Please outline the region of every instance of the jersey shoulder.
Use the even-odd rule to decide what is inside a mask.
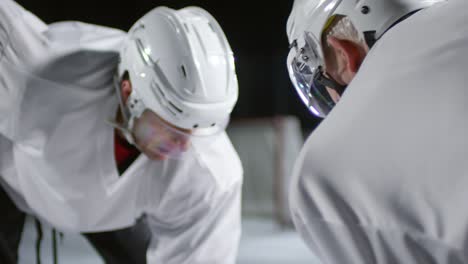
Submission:
[[[243,170],[241,162],[239,157],[229,138],[225,132],[223,132],[218,135],[196,142],[193,147],[200,165],[203,166],[212,177],[218,186],[223,189],[228,189],[234,184],[242,182]]]

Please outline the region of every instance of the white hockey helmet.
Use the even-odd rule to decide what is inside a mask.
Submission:
[[[325,77],[322,72],[324,61],[321,39],[322,33],[331,22],[334,15],[347,16],[359,32],[363,34],[367,42],[371,43],[381,37],[385,31],[405,16],[412,12],[432,5],[443,0],[363,0],[359,1],[353,0],[295,0],[292,11],[287,23],[287,33],[291,49],[288,56],[287,65],[290,76],[295,88],[304,104],[316,115],[323,118],[334,108],[334,103],[326,91],[325,86],[336,85],[333,81]],[[343,89],[343,86],[336,89]]]
[[[189,130],[191,136],[210,135],[224,130],[232,110],[238,98],[238,87],[232,51],[223,31],[215,19],[206,11],[197,7],[189,7],[179,10],[175,10],[165,7],[159,7],[150,11],[135,23],[129,31],[127,39],[120,53],[121,60],[118,66],[119,81],[127,71],[133,88],[128,100],[124,102],[120,101],[127,127],[126,136],[130,142],[134,144],[134,138],[129,132],[132,128],[135,118],[139,118],[146,110],[150,110],[171,125],[184,130]]]

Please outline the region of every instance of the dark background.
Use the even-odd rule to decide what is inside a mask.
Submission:
[[[200,6],[210,12],[219,22],[226,34],[234,52],[239,83],[239,99],[232,115],[233,119],[246,118],[269,117],[279,115],[295,115],[299,117],[305,130],[309,130],[315,127],[320,120],[311,115],[299,100],[289,79],[285,63],[288,50],[288,43],[286,33],[286,22],[294,0],[265,1],[259,0],[244,1],[208,0],[135,0],[121,1],[99,0],[80,0],[76,1],[58,0],[17,0],[17,2],[47,23],[66,20],[75,20],[117,28],[127,31],[133,23],[151,9],[162,5],[177,9],[192,5]]]

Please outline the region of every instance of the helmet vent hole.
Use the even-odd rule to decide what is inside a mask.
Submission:
[[[168,107],[166,108],[173,116],[177,116],[177,113],[174,112],[174,110]]]
[[[192,127],[194,128],[198,128],[199,126],[200,125],[196,124]]]
[[[361,7],[361,13],[365,15],[369,13],[370,11],[370,10],[369,6],[365,6],[367,5]]]
[[[212,123],[211,125],[213,128],[216,124],[217,123]]]
[[[181,113],[183,113],[183,110],[176,106],[170,101],[168,101],[169,105],[178,112]]]
[[[214,26],[213,27],[212,23],[208,23],[208,24],[212,31],[216,34],[216,32]]]
[[[142,23],[141,23],[135,27],[132,31],[134,33],[139,30],[144,29],[145,29],[145,25]]]
[[[161,87],[158,86],[160,85],[155,84],[156,87],[158,92],[159,92],[162,97],[166,98],[166,96],[161,88]]]
[[[181,65],[181,69],[185,79],[186,77],[187,79],[187,75],[184,65]]]

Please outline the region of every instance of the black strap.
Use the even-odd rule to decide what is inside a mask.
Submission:
[[[326,77],[323,73],[322,67],[319,67],[316,71],[313,78],[314,82],[316,82],[320,85],[327,87],[328,87],[334,90],[341,96],[343,93],[346,87],[346,85],[342,85],[337,82],[337,81],[330,77]]]
[[[41,255],[40,257],[41,244],[43,237],[43,232],[41,224],[37,218],[35,219],[36,233],[37,231],[36,249],[36,260],[37,264],[41,264]]]
[[[365,41],[369,48],[370,50],[377,40],[375,36],[376,31],[366,31],[362,33],[364,33],[364,37]]]
[[[53,227],[52,232],[52,241],[53,257],[53,263],[56,264],[58,263],[57,246],[57,232]]]
[[[37,264],[41,264],[41,246],[43,238],[43,231],[42,226],[40,222],[36,217],[35,220],[35,225],[37,234],[36,247],[36,260]],[[53,253],[52,251],[53,257],[53,263],[56,264],[58,263],[57,236],[57,232],[53,227],[52,232],[52,247]],[[63,234],[59,233],[60,238],[63,239]]]

